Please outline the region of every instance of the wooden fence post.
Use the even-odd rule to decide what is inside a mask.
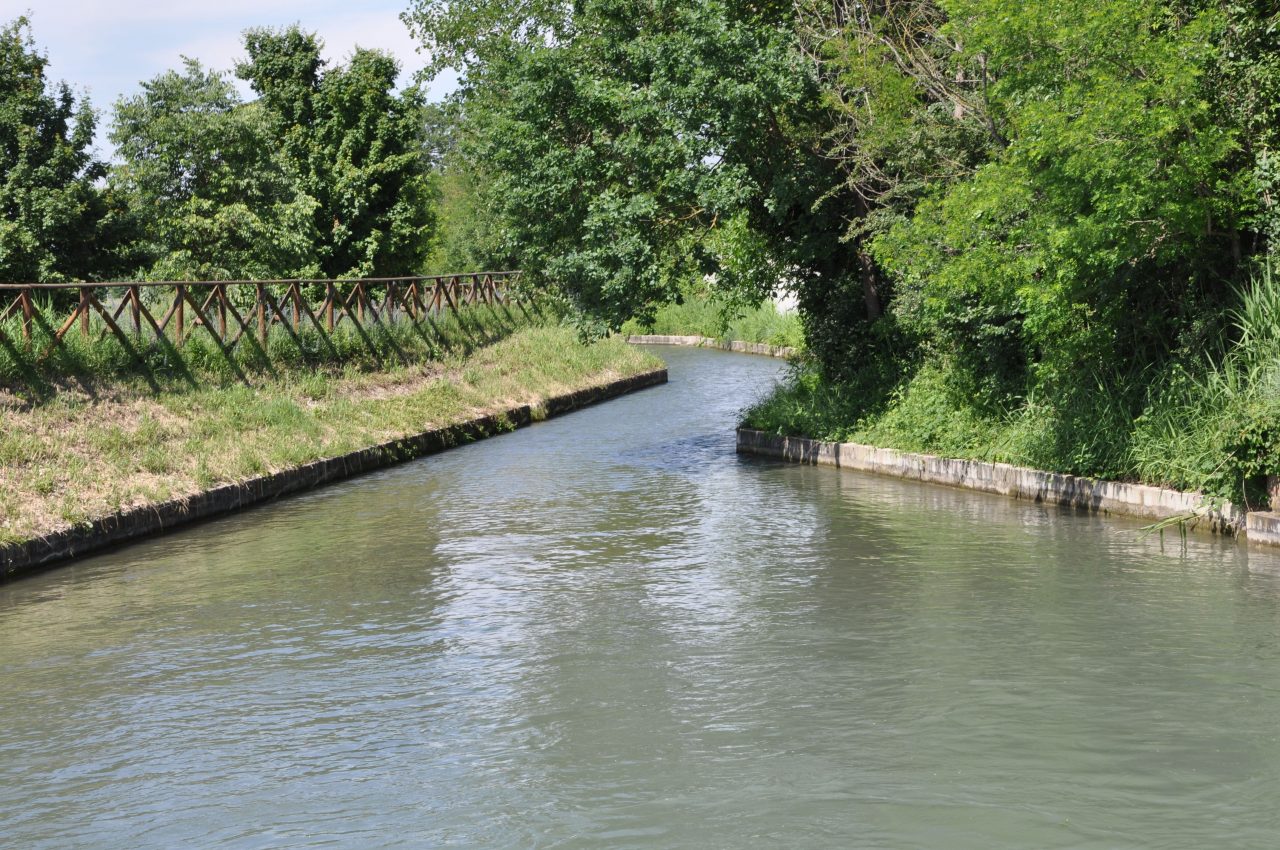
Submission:
[[[184,296],[185,292],[185,287],[180,284],[175,287],[176,296],[175,309],[176,331],[176,346],[180,348],[184,344],[185,324],[185,300]]]
[[[256,302],[257,320],[260,340],[265,348],[267,341],[266,300],[265,286],[259,282],[256,286]]]
[[[30,288],[21,290],[20,296],[23,318],[23,336],[24,340],[29,346],[31,339],[31,330],[33,314]]]
[[[335,325],[334,321],[335,313],[336,288],[330,280],[326,285],[326,328],[331,333],[333,332]]]
[[[219,284],[215,289],[215,296],[218,300],[219,316],[219,337],[225,345],[227,334],[227,298],[225,285]]]
[[[127,296],[131,302],[131,306],[130,310],[135,336],[141,335],[140,294],[140,288],[134,284],[129,287]]]
[[[87,340],[90,336],[89,295],[89,289],[86,287],[80,287],[79,291],[80,295],[79,309],[80,327],[82,338]]]

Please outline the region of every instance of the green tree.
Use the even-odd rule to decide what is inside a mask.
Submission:
[[[111,171],[110,189],[125,199],[139,235],[135,250],[143,259],[142,274],[156,279],[260,279],[316,275],[314,220],[315,201],[303,191],[274,141],[270,118],[259,103],[243,104],[224,74],[203,69],[196,60],[186,59],[184,72],[169,71],[144,84],[141,94],[118,101],[111,136],[122,162]]]
[[[67,83],[51,84],[47,78],[48,59],[36,51],[27,19],[19,18],[0,29],[0,281],[59,281],[94,278],[104,270],[100,263],[105,246],[100,224],[107,208],[94,184],[105,172],[104,165],[93,157],[91,147],[97,119],[86,98],[77,103]]]
[[[439,274],[475,270],[500,270],[514,268],[520,264],[512,252],[510,241],[502,226],[501,218],[493,214],[495,189],[493,179],[482,172],[470,170],[464,164],[449,162],[435,175],[437,199],[438,221],[427,270]]]
[[[1000,124],[1007,143],[969,178],[942,188],[876,241],[876,253],[910,296],[902,301],[903,315],[971,378],[973,391],[1020,395],[1032,384],[1076,381],[1081,365],[1155,363],[1176,346],[1180,332],[1207,303],[1224,303],[1225,283],[1239,269],[1241,228],[1251,204],[1251,178],[1239,161],[1239,131],[1214,104],[1215,77],[1226,20],[1215,7],[1177,13],[1156,0],[1120,0],[1102,5],[1080,0],[1017,7],[1016,11],[993,0],[951,0],[949,31],[971,61],[979,56],[991,75],[987,108]]]
[[[562,288],[593,321],[614,326],[678,295],[682,281],[714,273],[723,286],[748,288],[757,299],[770,287],[757,275],[741,275],[722,259],[724,246],[745,244],[719,235],[730,222],[772,235],[773,267],[795,276],[830,279],[845,272],[848,250],[838,240],[845,227],[832,209],[813,210],[814,199],[831,185],[830,168],[810,142],[813,119],[821,120],[813,78],[794,49],[790,4],[654,0],[595,0],[573,5],[466,1],[453,3],[419,2],[407,17],[440,62],[462,66],[466,78],[461,101],[466,155],[493,176],[493,212],[501,217],[524,270],[535,279]]]
[[[457,103],[427,104],[423,114],[425,129],[423,143],[425,157],[432,167],[430,178],[435,202],[437,222],[433,231],[430,252],[425,268],[428,273],[443,273],[485,269],[515,269],[520,263],[512,252],[511,241],[504,228],[501,216],[495,213],[494,180],[482,164],[467,156],[467,147],[460,142],[465,129]]]
[[[380,51],[357,49],[345,65],[325,69],[319,39],[295,26],[284,29],[256,29],[246,32],[247,61],[237,66],[237,74],[249,82],[269,116],[282,149],[307,191],[317,202],[313,217],[318,239],[316,254],[323,274],[332,277],[400,275],[419,271],[425,262],[434,220],[428,156],[424,146],[423,99],[414,86],[397,95],[394,90],[399,68],[394,58]]]

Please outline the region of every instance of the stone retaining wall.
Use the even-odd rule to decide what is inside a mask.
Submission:
[[[1130,484],[1042,471],[1008,464],[946,458],[851,443],[825,442],[797,437],[782,437],[751,429],[737,430],[737,452],[777,457],[795,462],[833,466],[982,491],[1098,512],[1128,515],[1158,521],[1177,516],[1199,515],[1189,525],[1204,525],[1217,532],[1233,534],[1243,532],[1250,541],[1280,545],[1280,515],[1267,512],[1245,512],[1228,502],[1218,510],[1205,510],[1201,494],[1137,484]]]
[[[660,369],[552,398],[537,407],[525,405],[507,411],[377,445],[334,458],[324,459],[283,471],[217,487],[189,497],[138,507],[98,519],[85,525],[20,543],[0,545],[0,581],[106,547],[177,527],[414,459],[470,442],[667,381],[667,369]]]
[[[1246,520],[1245,536],[1251,542],[1277,546],[1280,546],[1280,514],[1269,511],[1256,511],[1247,513]]]

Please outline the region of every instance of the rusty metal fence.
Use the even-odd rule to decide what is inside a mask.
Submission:
[[[265,344],[273,328],[282,327],[296,337],[305,330],[331,334],[348,322],[358,333],[377,325],[386,327],[398,322],[424,323],[446,311],[455,312],[468,305],[503,305],[511,302],[519,272],[480,272],[454,275],[326,280],[211,281],[167,281],[46,284],[0,283],[0,342],[10,346],[20,344],[29,350],[38,335],[47,347],[42,356],[52,353],[77,326],[83,339],[113,335],[131,349],[169,345],[179,348],[202,329],[228,354],[247,337]],[[45,319],[48,303],[68,304],[55,314],[55,327]],[[11,327],[18,321],[20,340],[13,340],[3,328]]]

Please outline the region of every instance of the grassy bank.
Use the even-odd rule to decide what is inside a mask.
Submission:
[[[649,325],[633,319],[623,325],[622,334],[645,334],[703,336],[727,342],[738,341],[803,349],[804,337],[799,317],[794,313],[780,313],[772,301],[753,307],[735,305],[703,295],[688,296],[681,304],[666,304],[659,308]]]
[[[297,330],[279,323],[271,326],[265,341],[245,332],[229,351],[204,330],[193,326],[179,348],[171,328],[156,342],[150,336],[121,338],[109,332],[94,315],[88,337],[73,328],[58,345],[53,336],[65,313],[45,303],[34,316],[32,340],[23,341],[21,319],[15,315],[0,324],[0,391],[30,402],[55,395],[70,383],[90,391],[98,384],[141,383],[156,391],[218,383],[253,383],[316,370],[351,369],[372,371],[434,360],[495,342],[522,327],[558,318],[536,302],[472,305],[427,316],[422,323],[367,321],[360,327],[349,321],[328,332],[304,322]]]
[[[906,365],[895,375],[869,370],[838,383],[827,380],[813,363],[797,365],[785,386],[743,413],[743,425],[773,433],[866,444],[953,457],[1012,463],[1044,470],[1205,492],[1211,501],[1225,499],[1252,509],[1267,506],[1266,476],[1280,473],[1280,276],[1264,269],[1239,296],[1240,307],[1228,316],[1227,326],[1213,343],[1190,345],[1156,370],[1132,374],[1116,368],[1083,368],[1044,392],[995,404],[975,398],[940,357]]]
[[[26,539],[133,506],[184,496],[221,483],[237,481],[482,415],[658,367],[657,360],[614,339],[583,346],[574,331],[552,326],[525,326],[492,345],[443,353],[430,363],[370,370],[353,364],[324,370],[290,370],[247,384],[240,381],[191,385],[171,380],[159,391],[136,379],[65,385],[38,402],[9,397],[0,410],[5,425],[0,435],[0,542]]]

